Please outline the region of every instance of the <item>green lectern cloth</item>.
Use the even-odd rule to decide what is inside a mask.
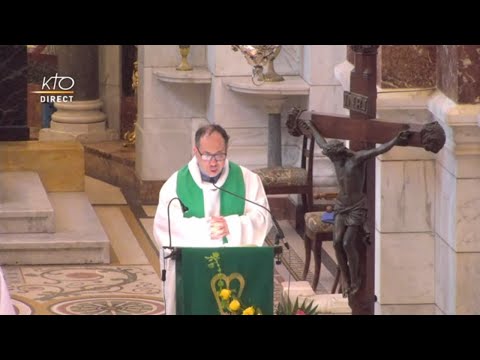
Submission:
[[[220,313],[211,285],[212,278],[218,273],[217,268],[209,268],[207,257],[218,251],[220,255],[220,263],[222,271],[227,277],[233,273],[240,273],[246,282],[240,300],[244,307],[253,306],[258,307],[264,315],[273,315],[273,269],[274,265],[273,258],[273,247],[222,247],[220,248],[180,248],[176,263],[176,296],[177,302],[176,309],[177,315],[219,315]],[[240,287],[238,280],[231,280],[230,289],[237,289],[237,295]]]

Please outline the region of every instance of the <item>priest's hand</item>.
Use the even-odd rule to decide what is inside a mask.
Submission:
[[[210,220],[211,239],[215,240],[223,238],[225,236],[229,235],[229,232],[228,225],[224,217],[222,217],[213,216]]]

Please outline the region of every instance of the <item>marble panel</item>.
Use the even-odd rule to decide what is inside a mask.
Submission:
[[[448,245],[446,241],[437,234],[435,236],[435,302],[440,309],[445,313],[449,315],[455,314],[456,300],[456,289],[457,267],[457,253]]]
[[[476,252],[480,253],[480,235],[479,231],[480,221],[480,179],[457,179],[456,184],[456,207],[454,208],[456,216],[450,213],[450,217],[456,217],[455,222],[455,236],[456,240],[455,249],[459,252]]]
[[[454,290],[456,300],[455,309],[455,314],[462,315],[480,315],[480,287],[477,285],[480,284],[480,252],[461,252],[456,254],[456,288],[450,290]],[[451,292],[449,296],[453,295]]]
[[[139,123],[141,126],[145,118],[160,117],[201,117],[205,115],[206,109],[206,93],[203,87],[208,85],[167,83],[159,80],[153,73],[152,69],[145,69],[144,74],[144,86],[139,93]]]
[[[229,150],[229,159],[241,165],[251,168],[259,168],[264,166],[267,162],[267,146],[246,146],[238,147],[232,146]]]
[[[438,64],[437,64],[439,76],[438,82],[440,90],[447,96],[457,103],[462,104],[476,104],[480,103],[480,84],[479,80],[480,74],[480,45],[437,45],[438,57]]]
[[[380,166],[382,161],[423,161],[432,160],[432,161],[436,159],[436,154],[426,151],[422,148],[414,147],[410,147],[394,146],[391,150],[384,154],[380,155],[376,158],[377,162],[377,166]]]
[[[137,126],[137,140],[136,147],[137,151],[136,172],[142,180],[165,180],[175,171],[186,164],[190,160],[192,144],[190,142],[192,136],[184,131],[168,130],[154,133],[150,132],[146,132],[141,128]]]
[[[181,132],[190,133],[191,127],[191,118],[171,117],[153,117],[151,118],[145,118],[142,125],[138,127],[142,127],[143,131],[151,133],[161,133],[165,131],[174,131]]]
[[[440,308],[434,304],[417,304],[387,305],[381,305],[375,302],[375,315],[445,315]]]
[[[457,156],[457,172],[456,174],[457,178],[461,179],[476,178],[476,179],[480,178],[480,154],[478,155],[473,155]]]
[[[456,246],[456,216],[452,213],[452,209],[457,209],[457,189],[455,176],[450,173],[442,166],[437,161],[436,165],[435,202],[435,231],[453,250]]]
[[[379,49],[377,62],[378,68],[377,81],[382,88],[421,88],[434,87],[436,82],[436,45],[382,45]]]
[[[420,232],[433,231],[434,219],[434,206],[435,188],[433,185],[435,182],[435,169],[433,161],[382,161],[377,169],[376,176],[377,189],[376,198],[376,208],[375,212],[376,220],[376,228],[382,232]]]
[[[424,89],[389,89],[379,88],[377,95],[377,112],[389,110],[397,111],[400,110],[425,110],[432,96],[435,92],[435,90],[430,88]]]
[[[434,302],[435,292],[435,249],[434,236],[430,233],[382,233],[376,230],[375,267],[376,271],[375,282],[375,293],[380,304],[426,304]]]
[[[309,110],[337,114],[344,114],[343,101],[343,90],[341,86],[331,85],[327,85],[323,86],[310,86],[309,102],[308,106]]]
[[[338,86],[339,83],[334,74],[334,67],[345,60],[346,56],[346,45],[303,45],[303,71],[302,75],[306,82],[313,86],[316,85],[331,85]]]

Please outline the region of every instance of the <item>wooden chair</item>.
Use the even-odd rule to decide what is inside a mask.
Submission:
[[[259,175],[262,181],[265,191],[267,195],[276,194],[300,194],[302,200],[301,209],[303,214],[313,209],[313,163],[315,142],[309,128],[299,128],[297,118],[298,110],[294,109],[289,115],[286,125],[290,134],[297,137],[302,135],[301,162],[299,167],[294,167],[290,166],[255,169],[253,171]]]
[[[324,223],[321,219],[324,212],[320,211],[315,212],[307,212],[305,215],[305,233],[304,237],[305,251],[305,263],[303,275],[303,279],[306,279],[310,265],[311,255],[312,251],[314,255],[314,278],[312,284],[313,291],[315,291],[318,285],[322,261],[322,245],[324,241],[333,241],[333,232],[334,228],[333,224]],[[329,269],[332,273],[335,273],[335,280],[331,292],[335,294],[340,278],[340,270],[337,264],[329,265]]]

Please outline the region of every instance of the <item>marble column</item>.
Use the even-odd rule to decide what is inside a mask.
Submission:
[[[281,120],[282,106],[288,98],[285,96],[280,96],[278,97],[265,98],[265,104],[268,115],[268,156],[267,161],[268,167],[282,167],[282,147],[281,124]]]
[[[117,137],[115,131],[106,129],[106,116],[102,109],[103,103],[99,98],[99,76],[98,53],[98,45],[62,45],[56,47],[58,59],[58,76],[69,76],[74,80],[73,95],[73,101],[55,102],[54,105],[57,110],[52,116],[50,129],[41,129],[39,140],[78,140],[84,143],[109,140]]]
[[[24,45],[0,45],[0,141],[17,140],[29,140],[29,129],[27,123],[27,47]]]
[[[480,314],[480,220],[480,145],[480,45],[439,45],[437,49],[438,92],[433,96],[428,105],[429,109],[446,130],[447,140],[445,148],[438,154],[436,184],[437,189],[435,203],[435,301],[445,314]]]
[[[377,240],[375,258],[376,263],[375,290],[378,299],[376,311],[380,313],[395,313],[395,309],[401,309],[408,305],[409,309],[428,306],[433,314],[435,312],[434,243],[435,155],[421,148],[395,147],[390,151],[376,159],[376,216],[375,223]],[[377,117],[385,121],[391,121],[424,124],[433,120],[427,108],[427,104],[434,91],[435,79],[436,46],[414,45],[394,46],[381,46],[378,57],[377,70],[378,86]]]
[[[480,312],[480,224],[480,131],[479,127],[480,111],[480,66],[479,45],[431,46],[382,46],[379,57],[379,85],[377,116],[383,120],[423,123],[435,120],[441,124],[447,135],[446,146],[437,154],[425,152],[421,149],[396,147],[389,152],[377,158],[376,202],[376,260],[375,292],[378,299],[375,313],[400,314],[408,313],[435,314],[474,314]]]

